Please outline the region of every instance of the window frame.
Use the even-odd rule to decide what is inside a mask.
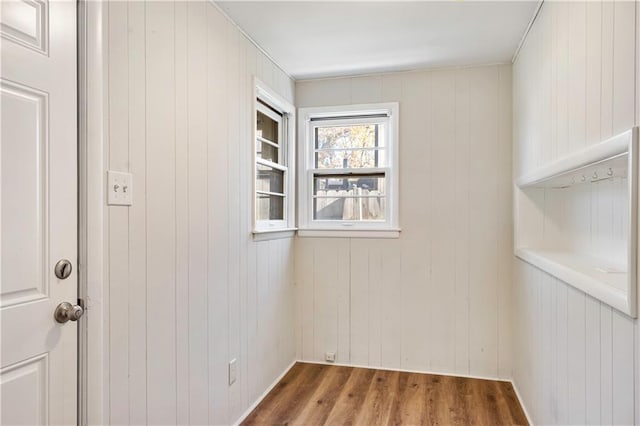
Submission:
[[[298,206],[299,236],[354,236],[383,238],[388,237],[394,238],[399,236],[399,140],[399,105],[396,101],[389,103],[361,104],[356,105],[300,108],[297,113],[300,118],[299,137],[302,146],[299,150]],[[318,220],[313,218],[313,193],[314,177],[325,174],[329,175],[354,173],[354,176],[381,171],[385,172],[386,186],[386,203],[385,220],[377,221],[329,220]],[[386,127],[386,147],[388,162],[385,166],[370,168],[324,169],[315,167],[315,154],[317,150],[315,143],[315,129],[329,123],[333,125],[364,123],[384,123]],[[379,116],[374,119],[369,116]]]
[[[252,135],[251,139],[252,147],[252,200],[251,204],[252,210],[252,232],[255,239],[264,234],[269,238],[270,234],[294,233],[295,229],[295,175],[296,171],[295,156],[295,134],[296,112],[295,107],[258,78],[254,77],[252,104]],[[283,181],[283,220],[258,220],[257,213],[257,197],[258,193],[257,182],[258,175],[257,171],[258,165],[264,165],[284,172]],[[263,114],[273,117],[276,113],[270,110],[276,110],[281,116],[281,123],[279,127],[278,159],[276,163],[258,158],[257,147],[257,113],[262,109]]]

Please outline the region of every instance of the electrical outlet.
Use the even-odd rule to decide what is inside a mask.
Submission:
[[[231,385],[235,383],[237,379],[237,359],[233,358],[229,363],[229,385]]]
[[[108,194],[107,205],[121,205],[128,206],[132,205],[133,199],[133,195],[132,174],[123,172],[108,171],[107,182],[107,192]]]
[[[332,352],[329,352],[325,353],[325,360],[328,362],[335,362],[336,358],[336,354]]]

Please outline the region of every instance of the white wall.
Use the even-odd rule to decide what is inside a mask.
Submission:
[[[492,377],[511,378],[510,338],[512,257],[511,176],[511,66],[505,65],[297,82],[296,87],[296,106],[301,107],[396,101],[400,102],[400,224],[402,231],[400,239],[297,238],[295,243],[298,308],[297,337],[298,356],[304,360],[323,361],[325,352],[336,352],[338,363]]]
[[[514,177],[522,174],[577,150],[629,129],[636,123],[636,60],[635,39],[637,2],[545,2],[514,66]],[[637,322],[621,313],[526,263],[517,260],[514,277],[514,381],[534,422],[541,424],[630,424],[639,421],[637,398],[638,381]],[[586,238],[597,242],[596,232],[616,229],[613,221],[620,206],[610,202],[607,210],[601,208],[594,190],[593,206],[583,205],[583,214],[592,224],[593,235]]]
[[[107,388],[106,421],[112,424],[226,424],[237,420],[295,358],[293,265],[292,238],[254,243],[250,237],[252,120],[254,74],[292,102],[294,93],[293,82],[250,43],[210,2],[141,2],[110,2],[104,6],[107,14],[108,74],[108,139],[105,169],[130,171],[134,178],[134,204],[130,207],[108,207],[105,212],[107,235],[107,283],[105,288]],[[228,387],[227,362],[236,357],[239,363],[238,382]]]
[[[235,421],[295,358],[322,361],[325,352],[336,352],[340,363],[506,378],[513,378],[535,423],[632,423],[638,416],[637,322],[519,260],[512,272],[511,171],[511,66],[492,66],[301,82],[295,85],[297,107],[392,101],[401,102],[401,238],[394,240],[297,238],[254,243],[250,236],[251,75],[255,74],[289,100],[294,100],[294,83],[239,33],[211,4],[204,2],[108,2],[108,139],[105,168],[134,173],[135,199],[133,207],[106,207],[106,257],[107,421],[111,423],[229,423]],[[514,175],[521,173],[637,124],[634,78],[636,12],[634,3],[546,3],[514,67]],[[239,380],[234,386],[227,386],[227,361],[239,358]]]

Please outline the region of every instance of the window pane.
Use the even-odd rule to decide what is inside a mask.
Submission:
[[[257,110],[257,136],[267,139],[277,144],[279,143],[278,134],[278,129],[279,123],[275,121],[261,112]]]
[[[258,158],[260,158],[271,161],[275,163],[279,163],[278,156],[278,148],[275,147],[267,143],[257,140],[257,154]]]
[[[370,196],[386,195],[384,174],[378,174],[374,175],[363,175],[355,177],[349,177],[337,175],[327,176],[314,176],[314,190],[313,194],[316,196],[326,196],[328,191],[343,191],[347,192],[344,196]]]
[[[284,194],[284,172],[261,164],[257,164],[257,171],[256,190]]]
[[[314,220],[359,221],[378,221],[385,220],[385,206],[386,200],[384,196],[354,197],[347,197],[349,191],[327,191],[328,198],[314,198]]]
[[[334,176],[314,176],[314,220],[331,220],[372,221],[385,219],[385,177],[380,175],[371,175],[354,177]]]
[[[316,152],[315,163],[315,167],[319,169],[361,168],[366,168],[385,167],[387,162],[386,157],[386,150],[382,149],[378,150],[375,149],[359,150],[334,150],[320,151]]]
[[[257,220],[284,220],[284,197],[271,195],[257,194],[256,197],[256,216]]]
[[[315,149],[322,149],[345,148],[372,148],[380,146],[385,146],[380,144],[379,135],[385,125],[379,124],[357,124],[350,126],[328,126],[316,128],[316,134]]]

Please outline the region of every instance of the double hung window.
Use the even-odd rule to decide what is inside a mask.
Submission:
[[[293,166],[293,145],[291,141],[294,109],[292,105],[281,99],[258,81],[256,87],[255,112],[254,164],[255,176],[254,232],[288,229],[294,227],[293,184],[292,170]]]
[[[300,117],[304,120],[301,138],[304,144],[301,160],[303,167],[300,186],[300,229],[331,230],[355,229],[360,230],[397,230],[397,126],[398,104],[375,104],[328,108],[309,108],[300,110]]]

